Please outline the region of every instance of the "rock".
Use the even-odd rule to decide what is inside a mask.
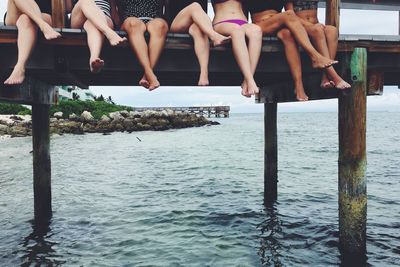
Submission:
[[[116,121],[120,121],[124,120],[124,116],[123,116],[118,112],[113,112],[109,114],[109,117],[112,119]]]
[[[63,118],[63,112],[57,112],[53,114],[54,119],[55,118],[59,118],[57,119]]]
[[[54,123],[58,121],[58,119],[56,118],[50,118],[50,123]]]
[[[136,122],[132,119],[126,119],[123,121],[123,125],[126,131],[134,131],[136,127],[135,128]]]
[[[108,116],[104,115],[103,115],[100,120],[100,122],[105,123],[112,121],[111,120]]]
[[[125,118],[129,117],[129,115],[130,115],[128,111],[124,110],[122,111],[120,111],[119,114],[123,116]]]
[[[142,117],[147,118],[153,117],[157,117],[158,116],[158,112],[156,111],[151,110],[147,110],[142,113]]]
[[[5,125],[1,124],[0,125],[0,135],[2,135],[7,134],[8,130],[9,127]]]
[[[161,112],[161,116],[164,117],[168,117],[172,115],[167,111],[169,110],[164,110]]]
[[[86,122],[90,122],[94,120],[94,118],[90,112],[86,111],[84,111],[81,115],[80,117],[82,121]]]
[[[23,137],[28,135],[29,131],[29,130],[24,127],[18,126],[14,126],[10,128],[9,127],[8,133],[13,137]]]
[[[130,111],[129,113],[129,117],[134,118],[139,118],[143,115],[139,112],[135,111]]]
[[[66,122],[61,124],[61,122],[59,125],[61,134],[62,133],[66,133],[79,134],[83,134],[83,126],[80,122],[72,121],[68,121]]]
[[[72,120],[77,120],[78,118],[76,114],[74,113],[73,113],[69,115],[69,119]]]
[[[9,119],[11,119],[15,121],[23,121],[24,119],[19,116],[14,115],[9,117],[11,118]]]
[[[164,111],[169,115],[167,116],[172,116],[176,113],[171,109],[168,109]]]

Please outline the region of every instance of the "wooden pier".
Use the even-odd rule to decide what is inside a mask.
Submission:
[[[339,140],[339,229],[340,249],[343,256],[350,258],[355,256],[366,257],[366,245],[367,193],[365,176],[366,164],[366,95],[382,95],[384,85],[400,85],[400,36],[341,35],[337,58],[340,62],[338,69],[343,76],[352,81],[352,89],[345,92],[319,89],[320,72],[311,68],[310,63],[306,56],[302,54],[304,81],[307,95],[313,100],[339,98],[339,120],[338,124]],[[84,31],[63,28],[65,24],[63,6],[63,0],[52,0],[53,5],[54,20],[64,38],[50,42],[40,40],[29,62],[27,73],[28,77],[22,86],[7,87],[0,83],[0,101],[6,101],[33,105],[33,144],[34,192],[35,220],[49,219],[52,215],[51,200],[51,173],[48,124],[49,120],[48,111],[50,105],[57,102],[57,93],[52,85],[77,85],[81,87],[92,85],[133,85],[132,81],[139,80],[142,74],[141,68],[126,45],[118,48],[104,47],[103,56],[107,64],[100,75],[92,75],[87,68],[88,50]],[[278,197],[278,160],[277,107],[278,103],[295,101],[293,87],[281,44],[275,37],[264,38],[261,60],[256,75],[257,82],[262,87],[258,102],[265,105],[265,147],[264,198],[265,204],[272,204]],[[166,48],[155,71],[163,85],[186,86],[195,85],[199,70],[197,60],[194,53],[192,40],[187,34],[168,34]],[[242,77],[229,47],[212,48],[210,60],[210,85],[237,86],[241,83]],[[375,9],[400,11],[400,3],[396,0],[346,0],[327,0],[327,24],[338,26],[340,5],[344,8]],[[17,34],[15,27],[4,27],[0,28],[0,77],[4,80],[15,63],[17,56],[16,42]]]
[[[228,106],[198,106],[196,107],[135,107],[134,106],[133,111],[141,112],[149,110],[156,111],[171,110],[175,112],[182,113],[189,113],[210,118],[210,117],[221,118],[227,118],[229,117],[230,107]]]

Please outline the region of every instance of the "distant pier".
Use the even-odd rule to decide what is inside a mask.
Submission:
[[[190,113],[210,118],[210,117],[223,118],[229,118],[230,106],[199,106],[197,107],[139,107],[133,108],[134,111],[141,112],[148,110],[156,111],[160,111],[167,110],[167,109],[175,111],[175,112]]]

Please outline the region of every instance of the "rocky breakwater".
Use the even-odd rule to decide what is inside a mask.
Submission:
[[[187,113],[176,113],[171,110],[166,110],[159,112],[150,110],[142,112],[124,111],[114,112],[107,115],[103,115],[100,119],[95,119],[90,112],[84,111],[81,115],[71,114],[66,119],[62,112],[55,113],[50,119],[50,132],[54,134],[63,134],[68,133],[73,134],[96,133],[126,132],[143,131],[162,131],[172,129],[177,129],[193,127],[199,127],[207,125],[218,125],[218,122],[210,121],[203,117]],[[0,135],[8,135],[12,137],[17,137],[30,136],[32,133],[32,127],[31,116],[4,115],[0,115]]]

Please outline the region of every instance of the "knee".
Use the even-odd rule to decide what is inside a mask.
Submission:
[[[286,41],[293,40],[293,36],[289,29],[285,28],[278,31],[277,36],[281,41]]]
[[[156,21],[152,21],[149,23],[148,24],[147,29],[150,34],[154,34],[160,36],[164,36],[167,34],[168,30],[168,24],[163,20],[159,20],[157,19]]]
[[[324,30],[325,34],[328,38],[337,39],[338,37],[338,29],[335,27],[331,25],[326,25],[328,26],[325,26]]]
[[[284,11],[283,13],[285,16],[283,17],[287,20],[293,20],[297,19],[297,17],[294,11],[292,10],[286,10],[288,11]]]
[[[249,39],[256,40],[262,39],[263,34],[261,28],[257,25],[253,24],[249,24],[251,25],[246,29],[246,34]]]
[[[325,38],[325,34],[323,25],[319,24],[315,24],[314,26],[310,27],[309,32],[310,36],[314,39],[320,39]]]
[[[195,2],[191,4],[187,7],[190,8],[191,11],[196,13],[200,11],[200,12],[203,11],[204,11],[201,6],[198,2]]]
[[[146,27],[144,23],[138,19],[134,18],[128,18],[123,22],[122,27],[122,29],[129,33],[143,33],[146,31]]]
[[[27,15],[23,14],[21,15],[20,15],[16,23],[16,26],[19,28],[23,27],[26,28],[35,28],[35,24],[34,23]]]

